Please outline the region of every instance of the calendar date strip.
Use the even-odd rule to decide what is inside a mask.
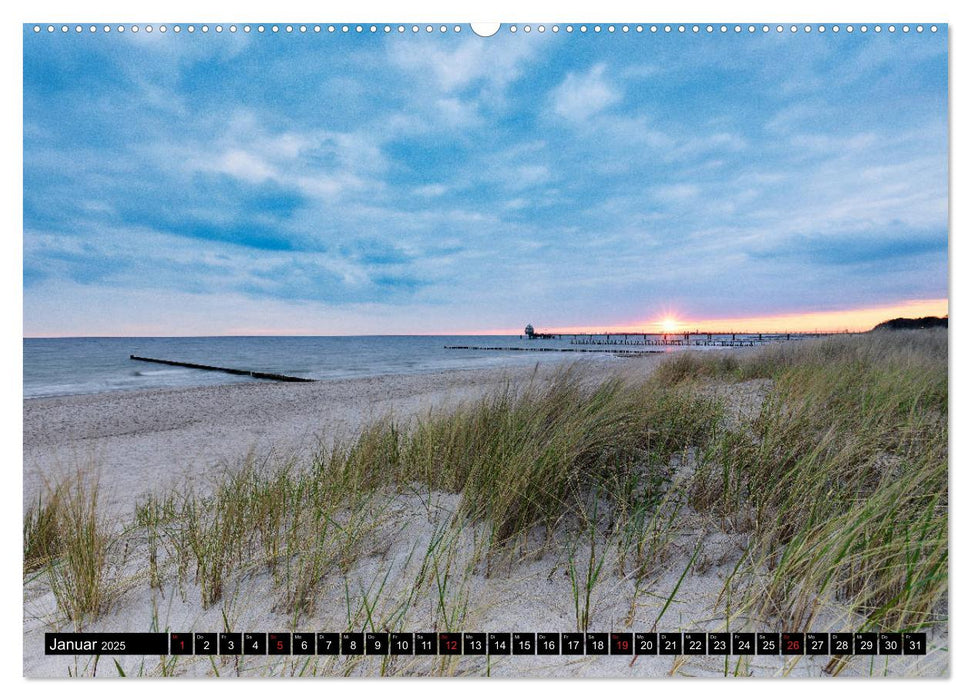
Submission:
[[[257,655],[376,656],[399,655],[538,656],[561,655],[569,656],[698,655],[720,656],[729,655],[923,655],[927,653],[926,633],[914,632],[843,632],[805,633],[693,632],[654,633],[642,632],[510,632],[506,633],[412,632],[248,632],[236,633],[170,632],[166,633],[45,633],[45,651],[46,655]]]

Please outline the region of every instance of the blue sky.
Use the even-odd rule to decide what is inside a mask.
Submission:
[[[102,33],[36,34],[24,27],[24,331],[26,335],[447,332],[544,327],[631,325],[666,314],[697,319],[752,317],[881,306],[947,297],[947,33],[644,34],[502,32],[491,38],[449,33],[359,34]]]

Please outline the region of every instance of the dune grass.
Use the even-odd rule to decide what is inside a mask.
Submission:
[[[46,494],[40,496],[25,509],[23,521],[23,571],[25,575],[43,568],[54,558],[60,555],[62,546],[62,534],[61,530],[63,505],[67,482],[60,482],[53,488],[49,488]]]
[[[809,629],[828,601],[840,600],[862,615],[872,629],[915,629],[946,616],[948,483],[947,364],[947,333],[930,332],[831,338],[802,347],[783,346],[741,361],[729,371],[734,377],[765,376],[774,380],[772,390],[757,419],[738,430],[724,432],[705,454],[693,484],[693,507],[718,512],[736,527],[752,530],[751,560],[770,574],[753,577],[752,589],[740,604],[759,617],[784,620],[789,629]],[[702,367],[682,374],[706,374],[710,366]]]
[[[223,601],[238,578],[256,571],[271,575],[278,596],[266,605],[296,621],[312,613],[326,581],[343,580],[349,628],[399,630],[417,601],[429,601],[437,630],[460,630],[472,607],[470,582],[475,575],[501,576],[529,553],[554,552],[572,585],[577,629],[589,629],[596,616],[596,587],[623,578],[635,584],[630,616],[633,621],[639,593],[662,571],[689,522],[695,539],[698,513],[717,528],[745,535],[749,546],[726,581],[720,602],[729,620],[759,620],[758,627],[811,631],[835,603],[864,618],[869,629],[916,630],[947,618],[947,333],[922,331],[833,338],[773,346],[751,353],[675,353],[646,379],[592,379],[570,368],[548,380],[508,386],[454,409],[432,411],[404,422],[388,417],[300,463],[270,464],[252,457],[215,478],[211,489],[175,491],[143,500],[131,520],[112,533],[142,545],[149,586],[194,584],[204,609]],[[47,570],[60,607],[73,620],[101,609],[108,533],[97,514],[97,491],[73,480],[50,489],[24,517],[24,572]],[[406,591],[392,590],[386,569],[372,581],[353,581],[349,574],[362,559],[384,556],[394,526],[393,505],[404,494],[431,504],[435,494],[455,494],[456,510],[438,518],[430,539],[417,541],[408,561],[417,565]],[[705,386],[764,379],[768,393],[756,418],[728,422],[726,408]],[[683,583],[704,555],[691,539],[691,562],[675,562]]]
[[[99,485],[96,475],[80,470],[46,489],[46,493],[26,509],[24,517],[24,574],[39,572],[44,574],[59,607],[70,621],[78,626],[88,619],[96,619],[110,602],[109,551],[113,541],[109,526],[100,510]]]
[[[628,506],[645,495],[629,485],[666,465],[671,455],[689,445],[703,443],[712,438],[720,416],[717,403],[652,383],[630,384],[615,378],[586,389],[578,377],[566,371],[545,386],[530,385],[517,393],[512,387],[464,409],[421,419],[416,429],[398,441],[395,453],[387,453],[383,466],[394,474],[397,482],[418,481],[435,490],[462,493],[465,514],[491,523],[495,545],[501,545],[539,525],[552,529],[565,518],[587,523],[591,493],[599,493],[616,506]]]
[[[236,471],[227,473],[209,495],[186,494],[149,499],[138,506],[138,521],[150,543],[164,541],[179,562],[179,576],[190,576],[200,587],[205,608],[220,600],[228,572],[247,566],[267,567],[286,591],[283,605],[293,611],[311,611],[315,587],[326,574],[346,569],[361,554],[364,541],[380,524],[374,508],[376,502],[417,486],[428,491],[461,494],[460,516],[464,521],[490,523],[489,553],[500,552],[538,527],[554,530],[566,521],[589,531],[599,518],[591,494],[598,493],[618,515],[638,513],[642,521],[645,507],[660,497],[661,470],[675,451],[712,439],[720,416],[716,402],[652,384],[631,385],[615,379],[586,388],[578,374],[568,369],[546,386],[507,387],[494,395],[453,411],[428,413],[406,430],[390,419],[374,423],[353,441],[316,454],[308,470],[289,465],[278,468],[249,461]]]

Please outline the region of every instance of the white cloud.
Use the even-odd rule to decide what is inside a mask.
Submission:
[[[457,44],[449,42],[391,42],[388,53],[389,64],[404,74],[402,82],[405,109],[388,115],[383,120],[383,131],[390,137],[474,128],[486,123],[486,113],[501,111],[507,107],[506,87],[521,76],[525,65],[546,41],[540,36],[512,37],[495,37],[487,40],[471,37]]]
[[[869,151],[880,143],[880,138],[875,133],[865,132],[848,135],[836,135],[825,133],[794,134],[790,138],[790,142],[794,148],[814,154],[824,154],[843,155],[853,152]]]
[[[604,80],[605,64],[596,64],[586,74],[579,75],[571,72],[559,86],[552,91],[553,111],[560,116],[571,121],[581,122],[613,105],[620,101],[621,95]]]
[[[651,64],[634,64],[623,69],[622,74],[625,79],[632,79],[636,80],[640,79],[651,78],[660,75],[663,71],[659,65]]]
[[[748,145],[746,139],[736,133],[720,132],[704,133],[699,136],[687,136],[676,139],[675,144],[667,155],[670,160],[690,160],[699,158],[709,153],[715,153],[721,155],[732,152],[739,152],[745,150]]]
[[[806,101],[804,102],[789,103],[777,110],[773,116],[765,121],[764,126],[765,130],[769,132],[787,134],[796,127],[817,122],[824,116],[828,117],[833,108],[819,101]]]
[[[484,154],[479,162],[479,167],[472,172],[471,180],[466,183],[466,187],[473,187],[477,182],[484,181],[498,184],[501,188],[513,192],[517,192],[543,186],[556,179],[555,157],[549,151],[546,142],[538,140],[514,143],[492,153]]]
[[[250,183],[260,183],[277,176],[276,170],[259,157],[245,151],[237,149],[232,149],[222,154],[220,158],[212,163],[211,169]]]
[[[417,187],[412,190],[413,194],[423,197],[438,197],[446,193],[449,189],[445,184],[435,183]]]
[[[339,164],[346,170],[359,173],[379,173],[385,171],[388,166],[388,162],[378,143],[374,137],[368,133],[359,131],[342,133],[332,132],[322,132],[311,135],[311,148],[324,153],[332,151]]]
[[[548,168],[544,165],[523,165],[514,169],[512,176],[512,182],[508,183],[513,189],[525,188],[546,183],[550,178],[550,173]]]
[[[519,64],[531,56],[540,42],[537,36],[528,40],[512,37],[506,40],[494,39],[485,42],[474,39],[464,41],[452,50],[441,48],[439,42],[416,45],[410,42],[392,42],[389,56],[393,64],[402,69],[422,77],[431,76],[437,88],[446,93],[458,92],[478,81],[483,81],[494,87],[501,89],[521,75]]]
[[[434,100],[435,112],[441,125],[450,128],[458,128],[474,126],[479,120],[475,104],[451,97]]]
[[[679,183],[675,184],[660,186],[651,189],[651,194],[657,200],[666,203],[683,203],[697,198],[700,193],[700,188],[696,185],[688,183]]]
[[[296,177],[292,182],[301,192],[313,198],[331,201],[350,191],[363,189],[367,186],[364,181],[350,174],[344,173],[333,174],[321,173],[316,173],[309,175]]]
[[[390,167],[380,139],[364,129],[355,131],[334,131],[322,129],[275,131],[267,128],[255,113],[241,112],[233,115],[222,134],[210,142],[200,140],[195,143],[145,149],[145,154],[166,167],[189,172],[222,173],[243,182],[259,185],[270,182],[299,190],[306,195],[329,204],[349,193],[358,192],[377,193],[385,187],[381,177]]]

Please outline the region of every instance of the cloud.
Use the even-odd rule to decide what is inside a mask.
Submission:
[[[463,101],[455,97],[439,98],[434,101],[434,111],[440,124],[452,129],[472,126],[478,122],[480,118],[475,104]]]
[[[449,36],[441,37],[418,35],[409,41],[390,41],[385,55],[390,73],[399,81],[392,89],[396,109],[384,118],[381,128],[394,138],[443,132],[488,128],[490,116],[504,112],[510,105],[507,92],[547,44],[547,40],[542,36],[520,37],[500,36],[487,39],[471,36],[457,38]]]
[[[558,115],[570,121],[581,122],[619,102],[621,98],[620,93],[607,83],[604,78],[606,67],[604,63],[594,65],[587,73],[580,74],[569,72],[563,82],[552,91],[552,109]]]
[[[412,191],[416,196],[423,197],[440,197],[449,191],[449,187],[447,185],[440,183],[434,183],[415,187]]]
[[[259,183],[271,178],[277,178],[276,170],[259,157],[240,149],[232,149],[227,151],[212,164],[212,170],[227,174],[250,183]]]
[[[699,196],[700,188],[696,185],[688,183],[673,184],[655,187],[650,190],[653,198],[663,203],[684,203],[695,199]]]
[[[214,36],[142,43],[98,35],[56,42],[24,33],[24,249],[25,329],[77,324],[57,310],[57,294],[79,294],[78,314],[108,299],[160,299],[210,310],[213,328],[243,328],[244,324],[361,333],[379,319],[404,332],[502,324],[517,329],[524,322],[596,323],[638,317],[661,300],[706,313],[806,308],[947,295],[947,187],[946,38],[910,35],[899,51],[863,50],[859,36],[759,37],[737,42],[652,42],[649,59],[617,37],[505,34],[486,40],[468,35],[391,35],[280,42],[253,36],[242,42]],[[109,316],[118,327],[145,327],[134,304],[112,304],[107,317],[88,312],[91,328]],[[180,308],[159,309],[159,317],[178,319]],[[840,75],[859,64],[867,79]]]
[[[499,91],[522,75],[522,64],[532,57],[543,42],[539,37],[528,37],[525,41],[500,37],[484,40],[473,37],[467,40],[458,42],[419,40],[415,42],[391,42],[388,54],[392,65],[413,75],[422,80],[430,77],[437,89],[446,94],[460,92],[481,83]]]
[[[162,168],[176,170],[188,175],[216,173],[225,175],[243,183],[297,191],[307,198],[333,203],[349,196],[365,193],[374,194],[383,188],[382,177],[389,166],[380,141],[366,133],[355,131],[344,132],[321,129],[275,131],[271,129],[253,112],[241,112],[234,115],[225,131],[211,140],[200,134],[193,143],[183,143],[175,148],[165,147],[147,151],[147,156],[154,159]]]
[[[546,183],[551,177],[549,169],[547,166],[540,164],[526,164],[516,167],[510,178],[511,182],[508,183],[512,189],[523,189]]]
[[[787,258],[796,260],[805,259],[821,264],[842,266],[865,265],[894,266],[898,263],[908,265],[920,256],[929,255],[943,256],[947,251],[947,238],[945,233],[940,231],[930,235],[915,235],[911,232],[896,231],[882,235],[800,236],[765,251],[753,253],[754,257],[761,259]]]

